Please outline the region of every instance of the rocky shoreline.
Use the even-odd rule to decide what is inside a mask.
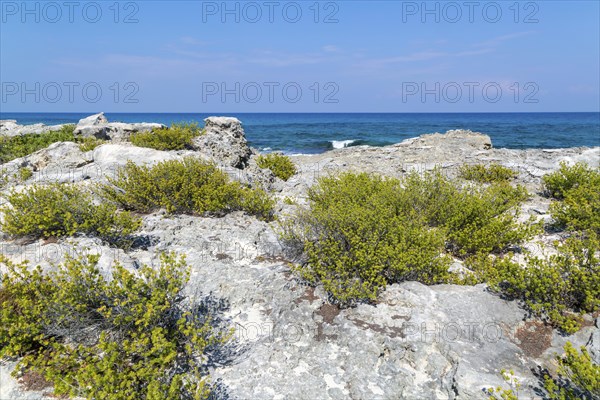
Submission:
[[[132,270],[140,263],[153,264],[159,252],[167,250],[185,254],[192,269],[189,294],[202,293],[222,320],[236,329],[235,342],[211,368],[211,377],[220,385],[216,398],[247,399],[394,399],[398,398],[455,399],[485,399],[484,388],[504,385],[499,370],[512,368],[523,384],[522,398],[539,398],[535,391],[541,379],[533,373],[542,365],[549,366],[568,340],[576,346],[586,345],[595,361],[600,363],[600,318],[588,316],[584,328],[567,338],[535,319],[528,318],[524,309],[487,291],[485,285],[469,286],[444,285],[428,286],[413,282],[389,285],[375,304],[340,310],[329,303],[323,289],[306,286],[292,274],[277,237],[277,222],[266,223],[237,211],[222,218],[203,218],[183,215],[166,217],[160,213],[144,216],[139,245],[127,252],[109,247],[96,239],[83,237],[35,242],[13,241],[0,233],[0,251],[16,261],[27,259],[48,269],[66,256],[86,248],[101,254],[101,264],[105,269],[116,259]],[[549,200],[541,195],[541,176],[556,170],[561,162],[584,162],[596,168],[600,163],[600,147],[586,148],[510,150],[494,148],[488,135],[462,130],[424,135],[387,147],[356,146],[313,155],[291,156],[299,171],[286,183],[255,164],[259,153],[248,146],[241,123],[236,118],[208,117],[204,134],[194,140],[194,149],[178,151],[162,151],[134,146],[126,140],[132,132],[149,131],[163,125],[109,123],[101,113],[80,121],[74,133],[108,141],[92,151],[84,152],[74,143],[62,142],[0,166],[8,181],[0,190],[0,206],[8,190],[20,190],[34,183],[59,182],[101,182],[129,160],[141,165],[191,156],[213,161],[234,179],[272,191],[277,201],[275,214],[285,217],[305,202],[306,191],[322,176],[342,171],[362,171],[397,177],[412,171],[427,171],[438,167],[449,176],[456,176],[461,164],[497,163],[519,172],[515,182],[525,185],[533,196],[522,206],[522,218],[549,219]],[[7,362],[0,366],[0,399],[30,399],[47,398],[48,389],[24,391],[9,374],[15,363]],[[59,129],[45,126],[18,126],[15,121],[0,121],[0,136],[10,137]],[[13,176],[22,167],[30,168],[34,174],[23,183]],[[548,233],[538,240],[549,243],[556,237]]]

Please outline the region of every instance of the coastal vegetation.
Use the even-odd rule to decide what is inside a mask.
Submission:
[[[267,220],[272,218],[274,201],[263,189],[246,187],[232,180],[214,164],[191,157],[181,160],[165,161],[152,166],[139,166],[131,162],[117,172],[116,178],[109,179],[109,184],[103,185],[101,189],[103,196],[126,210],[148,213],[164,208],[169,214],[222,215],[230,212],[240,210]]]
[[[93,149],[105,141],[94,138],[78,136],[74,134],[75,125],[65,125],[59,130],[35,134],[29,134],[13,136],[0,136],[0,164],[8,162],[18,158],[24,157],[37,151],[46,148],[54,143],[61,142],[71,142],[78,143],[83,151],[88,151]]]
[[[556,400],[595,399],[600,398],[600,365],[593,362],[587,349],[583,346],[578,350],[568,341],[564,347],[565,352],[562,356],[556,355],[555,358],[558,364],[558,376],[554,377],[547,373],[544,376],[544,387],[549,394],[549,399]]]
[[[154,129],[149,132],[139,132],[133,133],[130,137],[131,143],[139,147],[146,147],[164,151],[192,149],[192,139],[200,135],[203,132],[197,123],[177,123],[168,128]]]
[[[575,333],[581,326],[583,313],[594,313],[600,309],[600,260],[598,256],[600,249],[600,242],[595,234],[590,232],[588,235],[578,234],[567,239],[564,244],[559,244],[556,249],[557,253],[546,257],[527,255],[525,265],[516,262],[511,255],[500,257],[485,256],[469,260],[468,265],[479,277],[478,281],[487,282],[490,288],[508,298],[520,301],[533,315],[542,319],[566,333]]]
[[[585,346],[581,346],[579,351],[568,341],[563,348],[564,354],[555,356],[555,360],[558,365],[557,376],[553,376],[547,369],[541,371],[542,385],[546,392],[547,398],[553,400],[592,400],[600,398],[600,366],[594,362]],[[517,400],[521,399],[520,393],[523,385],[512,370],[507,371],[503,369],[500,374],[510,388],[506,389],[500,386],[486,389],[490,400]]]
[[[555,200],[550,206],[550,212],[555,222],[556,227],[573,231],[590,230],[600,234],[600,168],[594,169],[583,163],[579,163],[569,166],[562,162],[559,170],[543,177],[544,189],[546,194]]]
[[[106,203],[94,204],[91,193],[77,185],[59,184],[34,185],[21,192],[12,190],[7,196],[8,204],[0,209],[3,215],[3,220],[0,227],[4,232],[14,237],[45,238],[71,236],[78,234],[83,234],[98,237],[111,244],[120,245],[126,245],[128,237],[140,227],[142,221],[128,212],[119,212],[114,205]]]
[[[211,318],[198,304],[188,301],[182,290],[189,279],[189,268],[184,259],[171,254],[161,254],[159,267],[143,266],[133,274],[117,263],[111,270],[111,279],[107,279],[98,266],[99,256],[95,255],[79,258],[69,258],[54,271],[44,272],[39,266],[32,269],[26,264],[15,264],[0,254],[0,263],[9,271],[2,276],[0,287],[0,357],[21,358],[12,375],[37,374],[54,387],[55,396],[82,397],[89,399],[206,399],[211,391],[210,382],[202,367],[207,360],[210,349],[225,344],[230,334],[213,328]]]
[[[519,302],[534,315],[567,333],[573,333],[581,327],[581,314],[597,312],[600,308],[600,242],[594,229],[588,229],[599,215],[593,208],[573,223],[566,223],[571,228],[587,228],[571,232],[565,242],[556,245],[555,254],[545,258],[525,252],[525,264],[516,260],[515,252],[524,252],[519,246],[543,231],[541,224],[531,219],[525,222],[518,221],[520,204],[530,196],[523,187],[511,185],[503,179],[485,186],[464,185],[445,177],[438,170],[420,175],[412,172],[402,179],[385,178],[375,175],[346,173],[321,179],[308,193],[309,206],[282,224],[281,236],[288,248],[300,261],[295,270],[311,284],[321,283],[340,305],[351,305],[361,301],[373,301],[386,285],[407,280],[415,280],[426,284],[443,283],[487,283],[490,289]],[[564,191],[564,202],[576,193],[585,193],[585,199],[598,197],[593,173],[580,184],[570,184],[570,189]],[[462,259],[467,270],[460,277],[447,271],[453,257]]]
[[[379,292],[388,284],[408,280],[414,280],[427,284],[451,282],[454,278],[448,271],[452,255],[463,258],[479,254],[500,254],[532,237],[540,228],[534,223],[522,224],[517,222],[517,206],[528,197],[524,188],[503,183],[494,184],[486,188],[470,186],[464,187],[446,178],[438,170],[422,175],[413,173],[401,180],[366,174],[344,173],[338,176],[321,178],[308,193],[309,206],[282,225],[282,237],[286,244],[302,260],[297,268],[299,274],[313,284],[322,283],[340,304],[351,304],[363,300],[374,300]]]
[[[466,164],[461,167],[459,171],[459,176],[464,179],[482,183],[488,183],[505,181],[509,181],[515,178],[517,175],[516,171],[495,163],[487,165],[481,164],[470,165]]]
[[[296,167],[289,157],[282,154],[275,153],[271,153],[266,155],[262,155],[257,158],[257,164],[260,168],[269,169],[272,171],[275,176],[285,181],[286,181],[298,172]]]

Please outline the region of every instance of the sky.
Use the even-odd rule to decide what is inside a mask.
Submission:
[[[553,112],[600,111],[600,1],[442,1],[242,1],[55,1],[29,2],[0,0],[0,112],[451,112]]]

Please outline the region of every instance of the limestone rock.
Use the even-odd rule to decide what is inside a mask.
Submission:
[[[148,132],[157,129],[166,128],[166,125],[155,123],[132,123],[134,124],[116,122],[111,124],[104,115],[104,113],[99,113],[80,120],[73,133],[86,137],[95,137],[99,139],[116,141],[117,142],[127,141],[132,133],[141,131]]]
[[[39,134],[51,131],[57,131],[62,129],[64,125],[54,125],[50,126],[39,123],[30,125],[20,125],[16,123],[16,120],[0,120],[0,136],[4,136],[11,137],[29,134]]]
[[[200,151],[209,155],[216,162],[221,164],[243,169],[247,164],[252,152],[247,142],[241,123],[237,118],[219,117],[210,117],[205,119],[205,133],[194,139],[194,146]]]
[[[0,133],[1,133],[14,130],[22,126],[18,125],[16,120],[0,120]]]

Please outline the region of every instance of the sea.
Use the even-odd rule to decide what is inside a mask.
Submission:
[[[210,116],[231,116],[241,119],[249,144],[263,152],[279,151],[289,154],[314,154],[345,147],[362,145],[383,146],[397,143],[409,138],[429,133],[442,132],[454,129],[466,129],[487,134],[491,137],[493,146],[499,148],[523,149],[532,148],[556,148],[590,146],[600,146],[600,112],[563,113],[549,112],[545,113],[209,113],[105,113],[110,122],[155,122],[169,125],[182,122],[197,122],[202,126],[204,119]],[[15,119],[21,125],[40,123],[51,125],[76,122],[80,119],[95,113],[0,113],[0,119]]]

